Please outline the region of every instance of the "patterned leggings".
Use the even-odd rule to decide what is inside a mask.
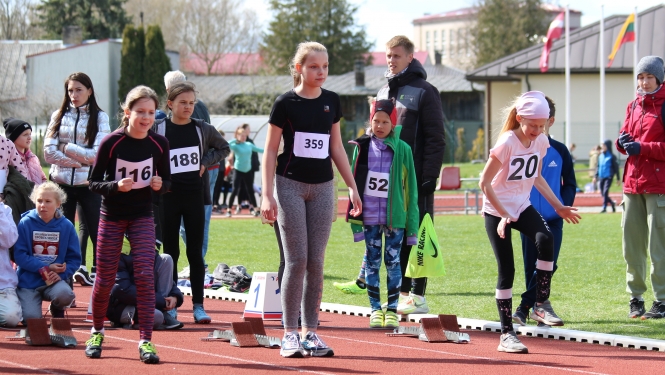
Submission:
[[[404,233],[404,229],[395,228],[389,229],[383,225],[365,225],[364,229],[364,233],[366,245],[366,282],[369,299],[372,311],[381,310],[380,287],[380,278],[379,273],[381,265],[382,235],[385,235],[385,249],[384,262],[386,266],[387,274],[387,284],[388,304],[387,309],[396,312],[402,279],[400,264],[400,254]]]
[[[137,303],[140,331],[140,339],[150,341],[153,329],[155,301],[154,281],[155,238],[154,221],[152,215],[131,220],[112,221],[100,218],[99,226],[97,256],[97,270],[92,299],[93,326],[96,331],[103,329],[104,321],[108,307],[110,293],[114,284],[120,256],[124,234],[127,232],[131,248],[131,252],[134,262],[134,272],[137,291]]]

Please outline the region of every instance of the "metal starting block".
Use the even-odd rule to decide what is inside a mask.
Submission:
[[[46,319],[41,318],[27,320],[28,328],[22,329],[12,337],[6,337],[10,341],[24,341],[30,345],[36,346],[55,345],[66,348],[73,348],[77,346],[77,341],[73,333],[69,319],[59,318],[55,318],[51,319],[51,325],[49,329]]]
[[[216,330],[201,340],[208,341],[228,341],[232,346],[243,347],[256,347],[263,346],[269,348],[277,348],[281,347],[281,340],[276,337],[267,336],[262,318],[246,318],[245,322],[232,322],[232,330]]]
[[[418,337],[421,341],[434,342],[441,342],[470,343],[470,336],[466,333],[459,332],[456,315],[440,315],[436,318],[423,318],[420,320],[421,324],[419,327],[405,327],[401,326],[386,335],[393,336],[409,336]]]
[[[25,342],[30,345],[36,346],[51,345],[52,343],[50,335],[49,328],[47,324],[47,320],[43,318],[38,318],[34,319],[27,319],[27,325],[28,323],[27,331],[25,337]]]
[[[75,348],[77,345],[77,341],[72,330],[71,325],[69,319],[61,318],[52,318],[49,332],[50,334],[51,342],[55,345],[66,348]]]

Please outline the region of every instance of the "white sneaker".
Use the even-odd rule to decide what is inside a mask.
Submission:
[[[181,279],[188,279],[190,276],[190,270],[189,266],[186,266],[183,270],[178,273],[178,278]]]
[[[515,331],[510,331],[500,336],[500,343],[497,350],[501,352],[514,353],[528,353],[527,347],[521,343],[521,342],[517,337]]]
[[[400,293],[398,299],[398,306],[401,304],[405,303],[406,301],[410,296],[406,295],[404,295]],[[382,307],[383,310],[386,310],[388,307],[388,302],[384,302],[381,307]]]
[[[288,332],[285,333],[281,343],[280,356],[288,358],[302,358],[303,356],[299,333],[295,332]]]
[[[411,293],[404,301],[399,303],[397,309],[397,314],[425,314],[429,312],[429,309],[425,297],[417,295]]]

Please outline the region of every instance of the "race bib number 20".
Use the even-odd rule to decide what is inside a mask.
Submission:
[[[118,181],[125,178],[132,178],[133,180],[132,189],[139,189],[150,185],[150,182],[152,177],[153,159],[150,158],[140,162],[131,162],[120,159],[117,160],[116,167],[116,173],[115,180]]]
[[[299,157],[321,159],[326,159],[329,155],[329,145],[330,135],[326,134],[314,133],[296,132],[294,136],[294,154]]]
[[[540,152],[531,154],[515,156],[511,157],[509,165],[509,175],[507,180],[509,181],[526,180],[538,177],[538,168]]]

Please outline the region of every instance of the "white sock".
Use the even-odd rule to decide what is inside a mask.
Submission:
[[[140,340],[138,344],[139,349],[140,347],[143,343],[149,342],[149,340]]]
[[[105,334],[105,330],[103,327],[101,330],[97,330],[93,327],[92,329],[91,327],[91,334],[96,333],[101,333],[103,335]]]

